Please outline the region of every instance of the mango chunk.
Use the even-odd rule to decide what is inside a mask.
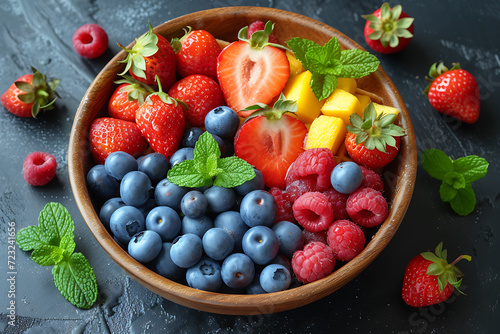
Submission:
[[[337,88],[342,89],[352,94],[355,94],[357,88],[357,84],[355,79],[351,78],[338,78]]]
[[[368,95],[356,94],[355,95],[358,99],[361,105],[361,109],[362,109],[364,113],[364,111],[368,105],[371,101],[371,99]]]
[[[290,77],[283,91],[283,93],[288,100],[293,100],[297,101],[297,110],[295,114],[297,118],[306,124],[310,123],[321,114],[320,110],[324,102],[318,100],[315,96],[310,87],[310,83],[312,75],[308,70],[296,75],[297,76]]]
[[[338,117],[342,119],[346,125],[351,124],[349,118],[352,113],[356,113],[361,116],[363,115],[363,110],[359,101],[354,95],[340,88],[336,88],[332,94],[327,98],[320,111],[325,115]]]
[[[293,53],[289,51],[286,51],[286,55],[288,59],[290,66],[290,77],[294,76],[303,72],[304,72],[304,69],[301,62],[297,59]]]
[[[334,155],[344,141],[347,130],[343,121],[341,118],[332,116],[321,115],[312,122],[306,139],[305,149],[318,148],[327,148],[331,150]]]
[[[386,114],[396,114],[398,117],[399,113],[399,109],[393,107],[380,104],[374,102],[373,104],[377,113],[377,115],[380,115],[382,112]]]

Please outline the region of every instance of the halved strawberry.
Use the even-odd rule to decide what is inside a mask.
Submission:
[[[300,153],[304,152],[303,146],[307,131],[304,123],[290,115],[283,114],[284,110],[280,110],[279,106],[283,106],[283,96],[275,104],[273,108],[261,105],[258,106],[263,108],[258,114],[247,119],[242,125],[235,136],[234,149],[237,156],[245,160],[262,172],[265,184],[269,187],[285,188],[285,178],[288,168],[295,160]],[[292,101],[285,101],[285,110],[287,104]],[[254,108],[246,111],[256,110]],[[292,104],[296,107],[296,103]]]
[[[217,73],[219,82],[228,106],[237,112],[242,117],[247,117],[252,112],[242,110],[257,103],[269,104],[277,97],[284,87],[289,77],[290,66],[285,52],[280,45],[269,43],[269,36],[272,32],[273,24],[268,21],[265,30],[256,31],[248,40],[248,26],[239,31],[239,41],[234,42],[223,49],[218,58]]]

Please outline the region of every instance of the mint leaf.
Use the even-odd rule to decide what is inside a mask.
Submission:
[[[255,172],[252,166],[245,161],[235,156],[227,157],[219,160],[219,166],[224,172],[220,173],[217,177],[214,183],[215,186],[225,187],[228,188],[232,188],[242,184],[247,181],[253,179],[255,176]]]
[[[89,309],[94,303],[97,297],[97,283],[95,275],[86,258],[80,253],[73,253],[67,261],[62,261],[54,266],[52,271],[55,285],[64,297],[75,306],[85,309]]]
[[[65,254],[69,254],[69,255],[73,253],[76,247],[76,246],[73,235],[65,235],[61,241],[60,246],[60,248],[64,250]]]
[[[450,185],[444,182],[443,182],[440,187],[440,197],[443,202],[448,202],[455,198],[458,192],[459,191]]]
[[[365,51],[357,49],[351,49],[342,51],[340,57],[340,62],[342,65],[342,70],[339,76],[345,78],[360,78],[365,76],[377,70],[380,63],[378,59],[373,55]]]
[[[172,168],[168,171],[167,176],[169,181],[178,185],[182,187],[202,187],[205,183],[203,174],[198,171],[203,167],[200,162],[199,166],[196,166],[195,160],[190,159],[177,164]]]
[[[29,251],[39,247],[43,245],[47,245],[49,244],[48,240],[41,229],[37,226],[28,226],[18,231],[15,238],[17,244],[21,250],[25,251]]]
[[[444,176],[443,181],[443,183],[447,184],[453,188],[458,190],[464,188],[466,184],[465,180],[462,174],[455,172],[449,172]]]
[[[205,131],[199,138],[195,145],[194,152],[194,160],[199,162],[205,164],[210,155],[214,155],[218,158],[221,154],[218,144],[211,134]]]
[[[465,216],[473,212],[476,204],[476,197],[474,192],[470,183],[466,187],[457,191],[457,195],[449,201],[452,208],[456,213],[462,216]]]
[[[443,180],[444,176],[449,172],[454,170],[453,163],[452,159],[443,152],[437,149],[428,149],[423,151],[421,155],[421,160],[423,168],[425,169],[430,176],[439,180]]]
[[[338,78],[333,75],[324,75],[313,73],[311,79],[310,86],[313,92],[318,100],[322,100],[330,96],[333,91],[336,87],[338,83]]]
[[[483,177],[487,174],[487,170],[489,165],[487,161],[483,158],[479,157],[475,155],[471,155],[457,159],[453,162],[453,166],[455,171],[462,174],[466,182],[473,182]]]
[[[302,64],[307,71],[307,67],[306,56],[305,56],[307,52],[308,51],[314,48],[321,48],[321,46],[313,41],[305,39],[302,39],[298,37],[295,37],[286,42],[287,46],[292,50],[295,56]]]
[[[39,220],[39,226],[47,238],[50,245],[59,246],[64,235],[72,235],[74,230],[74,224],[69,213],[66,208],[59,203],[52,202],[45,205],[44,209],[40,212],[38,220]]]
[[[51,266],[56,264],[60,262],[63,258],[63,254],[64,250],[60,247],[49,245],[43,245],[34,250],[31,255],[31,259],[40,265],[45,266]]]

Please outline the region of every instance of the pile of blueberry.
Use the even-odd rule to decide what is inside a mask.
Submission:
[[[275,224],[277,209],[275,198],[265,190],[262,174],[256,169],[256,177],[232,189],[214,186],[199,188],[185,188],[170,182],[166,177],[168,170],[174,165],[184,160],[192,158],[194,145],[203,131],[197,127],[186,130],[179,149],[169,160],[159,153],[151,153],[137,159],[124,152],[115,152],[109,155],[104,164],[94,166],[87,175],[88,190],[95,200],[102,203],[99,214],[101,221],[117,242],[136,260],[144,264],[162,276],[197,289],[210,291],[259,293],[274,292],[288,289],[292,281],[290,259],[295,251],[303,247],[302,230],[295,224],[285,221]],[[210,132],[218,142],[222,153],[230,151],[226,145],[235,134],[238,124],[232,127],[234,131],[227,131],[234,123],[234,111],[226,107],[219,107],[207,114],[205,125],[206,131]],[[224,129],[224,134],[216,129]]]

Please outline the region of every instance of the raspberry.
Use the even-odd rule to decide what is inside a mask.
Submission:
[[[301,179],[297,180],[286,186],[286,192],[288,195],[289,199],[292,203],[296,201],[297,198],[308,192],[313,192],[318,190],[315,187],[313,180]]]
[[[332,206],[324,194],[317,192],[308,192],[299,197],[294,203],[292,208],[294,216],[298,223],[310,232],[318,232],[327,229],[333,221],[333,213]]]
[[[367,228],[376,226],[382,223],[386,218],[388,214],[388,205],[386,200],[380,192],[371,188],[364,187],[357,190],[350,195],[347,201],[346,209],[352,221],[363,227],[367,227]]]
[[[273,196],[276,202],[277,206],[277,213],[275,223],[282,221],[296,222],[293,214],[292,207],[293,203],[290,200],[287,192],[283,190],[275,187],[269,189],[269,193]]]
[[[349,216],[346,210],[346,205],[349,194],[343,194],[337,191],[332,187],[322,192],[328,199],[332,207],[334,215],[334,220],[347,219]]]
[[[303,283],[310,283],[326,276],[333,272],[335,265],[335,258],[332,249],[327,245],[321,242],[311,242],[305,246],[303,250],[295,252],[292,258],[292,268],[298,280]]]
[[[55,158],[51,154],[37,151],[29,154],[25,159],[23,165],[23,174],[24,178],[30,185],[35,186],[41,186],[46,184],[51,181],[54,177],[56,173],[57,164]]]
[[[325,244],[327,244],[327,230],[325,230],[317,232],[311,232],[304,229],[302,232],[304,239],[304,245],[305,245],[311,242],[321,242]]]
[[[348,220],[336,220],[329,228],[327,234],[327,241],[333,252],[336,259],[337,260],[346,262],[349,261],[359,254],[364,249],[365,243],[365,237],[363,232],[359,226]]]
[[[255,21],[249,25],[247,34],[249,39],[253,33],[257,31],[264,30],[265,26],[265,23],[261,21]],[[269,40],[267,40],[271,43],[279,44],[279,42],[275,36],[271,33],[269,36]]]
[[[85,24],[76,30],[73,36],[72,40],[73,46],[76,52],[81,56],[87,58],[96,58],[102,55],[107,50],[108,46],[108,37],[106,33],[99,25],[95,24]]]
[[[328,148],[313,148],[307,150],[299,155],[289,168],[285,180],[287,187],[296,180],[305,180],[313,186],[316,191],[322,191],[328,189],[331,185],[330,176],[332,171],[335,166],[335,159],[333,154]]]
[[[363,180],[360,186],[361,187],[369,187],[382,192],[384,189],[384,184],[381,178],[381,176],[374,171],[365,167],[360,165],[361,166],[359,166],[362,172],[363,176]]]

